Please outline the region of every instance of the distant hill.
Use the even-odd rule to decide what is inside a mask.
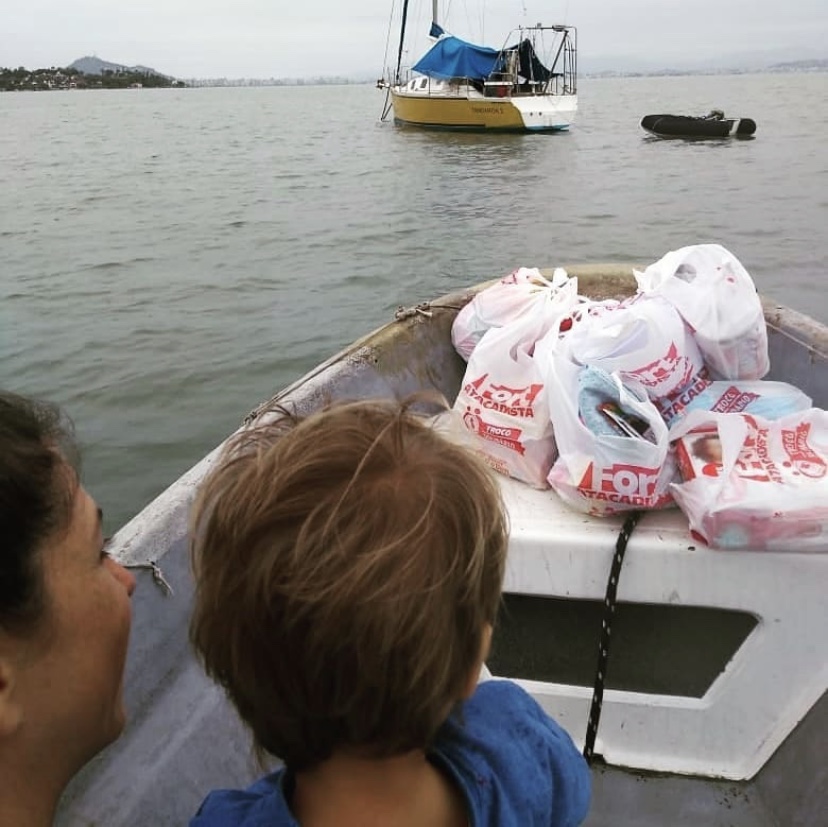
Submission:
[[[123,72],[127,72],[157,75],[161,77],[171,77],[149,67],[139,65],[133,66],[127,66],[122,64],[118,64],[103,60],[95,56],[85,56],[74,61],[68,68],[73,68],[87,75],[101,75],[104,71]]]
[[[783,49],[760,50],[733,52],[723,52],[717,56],[671,57],[644,55],[607,55],[595,56],[582,53],[578,56],[578,72],[583,75],[618,74],[709,74],[721,71],[790,71],[823,70],[826,64],[824,49],[821,54],[805,50]]]
[[[799,71],[816,70],[823,71],[828,70],[828,59],[815,59],[813,60],[799,60],[773,64],[770,68],[775,70],[784,71],[788,70],[793,71]]]

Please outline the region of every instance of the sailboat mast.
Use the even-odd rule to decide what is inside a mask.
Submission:
[[[395,75],[395,84],[400,85],[400,75],[401,61],[404,44],[405,33],[409,0],[404,0],[402,12],[401,27],[398,51],[398,57]]]

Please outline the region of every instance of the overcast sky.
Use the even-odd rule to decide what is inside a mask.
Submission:
[[[298,77],[382,73],[392,2],[398,15],[402,0],[139,0],[131,5],[122,0],[28,0],[5,3],[0,18],[0,66],[34,68],[66,65],[86,54],[129,65],[144,64],[176,77]],[[512,28],[522,23],[566,23],[578,26],[581,59],[622,56],[651,57],[666,65],[695,58],[708,60],[724,54],[802,50],[805,57],[828,57],[828,0],[557,0],[442,0],[446,27],[459,37],[500,47]],[[411,0],[409,30],[412,34],[411,51],[415,59],[424,48],[432,3]],[[396,52],[398,24],[395,16],[390,51]]]

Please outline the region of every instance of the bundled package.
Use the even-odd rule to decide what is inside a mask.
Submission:
[[[634,271],[640,293],[649,296],[659,296],[671,303],[690,327],[706,364],[718,379],[761,379],[769,370],[767,332],[762,306],[752,278],[734,255],[719,244],[704,244],[685,247],[668,253],[642,272]]]
[[[555,269],[551,280],[546,279],[537,268],[519,268],[496,283],[480,292],[460,310],[452,325],[452,343],[459,354],[468,361],[474,349],[487,332],[507,325],[529,311],[543,312],[550,317],[550,321],[567,315],[579,301],[577,279],[568,277],[566,271],[561,268]]]
[[[714,381],[702,376],[699,381],[680,392],[656,400],[656,404],[669,428],[675,425],[682,419],[696,409],[716,413],[748,413],[768,419],[776,419],[812,407],[812,399],[799,389],[787,383],[763,380],[749,381]]]
[[[692,533],[712,547],[726,549],[780,550],[795,552],[828,552],[828,412],[813,407],[772,421],[750,414],[693,412],[671,431],[682,481],[671,486],[675,500],[688,517]]]

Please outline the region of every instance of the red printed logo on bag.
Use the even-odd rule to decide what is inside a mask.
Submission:
[[[759,394],[739,390],[736,386],[730,386],[720,397],[711,409],[712,412],[724,413],[733,412],[741,412],[745,410],[749,404],[759,399]]]
[[[740,477],[753,481],[782,483],[782,477],[770,453],[768,445],[768,429],[759,427],[757,421],[749,415],[743,415],[748,427],[748,432],[736,461],[735,469]]]
[[[706,367],[702,367],[690,386],[682,386],[663,397],[653,400],[659,411],[665,419],[670,420],[682,413],[694,399],[706,390],[712,384],[712,380]]]
[[[668,500],[670,496],[664,495],[654,503],[653,499],[659,474],[659,469],[623,464],[615,464],[607,468],[597,468],[597,474],[593,463],[591,462],[577,487],[583,495],[591,499],[645,506],[657,505]]]
[[[782,430],[781,435],[783,447],[788,456],[790,461],[784,465],[793,468],[794,474],[800,474],[812,478],[820,478],[826,475],[826,462],[808,445],[808,438],[811,427],[811,423],[801,423],[793,430]]]
[[[516,388],[492,383],[486,384],[488,373],[464,385],[464,392],[486,409],[511,416],[523,418],[534,418],[533,403],[544,386],[542,383],[534,383],[524,387]]]
[[[497,426],[492,425],[482,420],[479,415],[480,409],[474,410],[467,407],[463,420],[467,429],[478,435],[483,439],[499,444],[522,455],[526,452],[520,440],[522,433],[521,428]]]
[[[679,356],[677,344],[673,342],[663,357],[634,371],[624,371],[628,375],[634,377],[646,387],[656,387],[669,380],[673,387],[684,388],[691,381],[694,371],[694,364],[685,356]]]

